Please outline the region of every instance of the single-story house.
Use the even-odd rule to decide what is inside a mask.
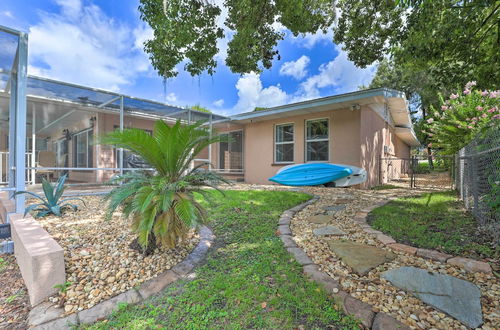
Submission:
[[[270,184],[268,178],[274,175],[278,169],[286,165],[310,162],[324,162],[353,165],[367,169],[368,180],[362,187],[371,187],[383,182],[380,165],[381,159],[394,158],[410,159],[410,147],[417,147],[419,143],[413,130],[407,101],[403,93],[385,88],[365,90],[289,104],[263,110],[244,113],[230,117],[226,122],[219,123],[215,126],[221,131],[231,135],[234,142],[229,145],[223,143],[214,150],[213,159],[218,160],[218,168],[232,168],[235,178],[249,183]],[[404,171],[404,168],[393,168],[392,177]],[[242,173],[237,173],[238,168]]]
[[[75,184],[103,183],[120,169],[119,149],[92,144],[95,136],[120,128],[120,105],[123,109],[122,128],[135,127],[151,132],[156,119],[190,121],[205,120],[216,130],[231,137],[230,142],[221,143],[202,152],[197,158],[197,162],[210,160],[210,169],[221,173],[234,180],[258,184],[272,184],[268,180],[281,166],[309,162],[325,162],[354,165],[367,169],[369,179],[363,187],[370,187],[381,183],[379,164],[382,157],[410,158],[410,147],[419,145],[412,126],[407,103],[403,93],[385,88],[371,89],[305,101],[227,117],[215,114],[211,114],[48,79],[30,76],[27,85],[27,142],[26,149],[27,183],[35,183],[40,174],[57,177],[63,173],[68,173],[69,182]],[[0,184],[7,184],[9,94],[0,92]],[[128,154],[125,150],[123,158],[123,167],[128,168]]]

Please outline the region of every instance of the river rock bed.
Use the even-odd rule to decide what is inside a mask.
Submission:
[[[134,287],[173,267],[184,259],[196,245],[199,241],[199,236],[193,230],[189,233],[188,238],[181,246],[175,249],[158,249],[151,256],[145,256],[128,246],[137,237],[131,232],[129,221],[122,218],[120,212],[116,212],[110,220],[105,220],[105,204],[100,196],[84,196],[85,206],[80,202],[74,202],[81,205],[77,212],[67,211],[62,217],[48,216],[37,220],[63,248],[65,261],[67,284],[60,293],[48,298],[51,302],[64,306],[65,313],[69,314],[90,308],[99,303]]]
[[[291,222],[291,230],[295,241],[321,269],[340,282],[342,288],[352,296],[374,306],[375,310],[387,313],[414,329],[467,329],[463,324],[442,312],[426,304],[411,294],[399,289],[380,277],[384,271],[405,266],[412,266],[434,272],[453,276],[474,283],[481,291],[481,301],[484,324],[481,329],[496,329],[500,323],[500,282],[494,275],[482,273],[470,273],[461,268],[444,263],[421,258],[390,249],[379,242],[371,235],[363,231],[359,224],[353,221],[355,213],[367,207],[391,197],[398,197],[414,194],[420,194],[424,191],[404,189],[396,189],[377,191],[348,189],[314,188],[304,188],[305,192],[321,196],[315,204],[310,205],[295,215]],[[330,240],[349,241],[371,245],[396,253],[396,258],[373,269],[364,275],[359,275],[354,272],[333,253],[328,244]],[[319,214],[325,214],[325,209],[332,205],[338,205],[339,201],[347,207],[343,210],[333,213],[330,221],[321,224],[310,222],[309,218]],[[327,225],[334,226],[347,234],[340,236],[328,236],[314,235],[313,230]]]

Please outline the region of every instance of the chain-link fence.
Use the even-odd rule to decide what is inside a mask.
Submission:
[[[453,189],[454,184],[453,179],[453,170],[454,158],[449,156],[413,156],[409,158],[384,157],[380,158],[379,173],[379,184],[386,184],[410,188],[435,189],[440,190]]]
[[[470,143],[459,152],[455,158],[455,184],[461,198],[464,202],[465,206],[476,218],[481,226],[487,227],[495,236],[498,240],[500,235],[500,129],[496,128],[491,130],[485,135],[477,138]]]

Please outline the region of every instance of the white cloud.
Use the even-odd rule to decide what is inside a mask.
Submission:
[[[354,63],[348,60],[347,53],[342,50],[340,46],[336,46],[338,53],[337,57],[330,62],[322,64],[319,68],[319,73],[308,78],[307,80],[300,84],[297,98],[306,99],[316,98],[321,96],[320,89],[327,87],[334,87],[336,92],[341,93],[349,92],[357,90],[360,85],[367,85],[372,79],[376,70],[376,65],[372,65],[364,69],[356,67]]]
[[[11,11],[4,11],[0,13],[5,16],[10,18],[14,18],[14,17]]]
[[[338,54],[333,60],[323,64],[319,68],[319,73],[310,77],[301,83],[299,85],[296,91],[292,93],[287,93],[281,89],[280,84],[263,87],[259,74],[252,73],[242,76],[236,83],[239,98],[236,104],[227,114],[231,114],[255,110],[255,107],[272,107],[331,95],[349,92],[356,91],[360,85],[366,85],[370,82],[374,75],[377,67],[374,65],[364,69],[356,67],[353,62],[349,61],[346,54],[340,47],[336,46]],[[325,88],[331,88],[334,92],[328,91],[326,95],[322,90]]]
[[[213,102],[214,107],[215,106],[220,108],[221,107],[224,105],[224,99],[220,99]]]
[[[315,33],[309,33],[295,37],[292,34],[291,41],[296,44],[304,48],[311,49],[317,44],[324,42],[333,43],[333,33],[330,28],[327,33],[323,33],[323,32],[319,30]]]
[[[177,97],[175,93],[171,92],[172,93],[167,94],[165,98],[168,102],[175,102],[177,101]]]
[[[303,78],[307,75],[307,67],[310,61],[309,57],[304,55],[303,54],[300,58],[295,61],[284,62],[280,69],[279,74],[287,76],[291,76],[298,80],[302,79]]]
[[[142,50],[142,44],[151,34],[151,29],[143,25],[132,28],[109,17],[97,6],[91,3],[83,5],[80,0],[57,0],[56,2],[60,7],[60,13],[41,13],[41,21],[29,29],[30,64],[29,69],[30,74],[39,75],[70,82],[113,90],[119,90],[121,85],[133,84],[136,75],[151,70],[148,58]]]
[[[287,94],[281,89],[279,85],[263,88],[259,75],[255,73],[244,74],[237,82],[236,87],[239,99],[237,103],[232,110],[231,113],[236,113],[254,110],[257,107],[271,107],[285,104],[288,98]]]

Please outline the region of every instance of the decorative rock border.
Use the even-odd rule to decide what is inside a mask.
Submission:
[[[418,248],[396,242],[392,237],[386,235],[379,231],[374,229],[368,224],[367,219],[369,213],[376,208],[380,207],[390,202],[393,199],[389,199],[378,203],[364,209],[357,213],[356,214],[353,220],[360,225],[365,232],[374,235],[376,239],[386,246],[390,248],[407,254],[419,256],[419,257],[436,261],[460,267],[470,272],[479,272],[491,274],[492,272],[491,266],[487,263],[469,258],[461,257],[455,257],[451,255],[434,250]]]
[[[302,249],[297,246],[291,235],[290,224],[291,220],[295,214],[307,206],[312,204],[319,200],[319,196],[313,196],[310,200],[283,212],[279,220],[278,227],[278,234],[284,245],[287,249],[303,267],[304,274],[316,282],[326,290],[330,296],[332,296],[335,302],[346,314],[351,315],[360,320],[362,325],[367,329],[381,330],[410,329],[410,328],[387,314],[382,312],[375,312],[372,305],[363,302],[351,296],[346,292],[341,290],[341,284],[322,271],[313,262]]]
[[[341,307],[346,314],[351,315],[360,320],[362,325],[367,329],[389,330],[396,329],[411,329],[407,326],[385,313],[375,311],[372,305],[363,302],[351,296],[346,292],[341,290],[341,286],[339,282],[335,280],[326,273],[321,271],[301,248],[299,248],[293,239],[290,227],[291,220],[295,214],[307,206],[312,204],[319,200],[320,196],[313,196],[310,200],[286,211],[281,215],[278,225],[278,233],[284,245],[287,249],[303,267],[304,274],[326,289],[328,293],[332,296],[338,306]],[[379,231],[372,228],[367,222],[367,216],[374,209],[383,206],[393,199],[388,199],[363,209],[355,214],[353,221],[359,225],[365,232],[373,235],[380,242],[391,249],[411,255],[415,255],[423,258],[441,262],[460,267],[470,272],[492,273],[491,266],[487,263],[468,258],[461,257],[457,257],[434,250],[418,248],[396,242],[393,238]]]
[[[215,237],[213,233],[209,228],[204,226],[200,230],[200,240],[198,244],[184,260],[172,268],[143,283],[137,288],[133,288],[98,304],[89,309],[63,317],[64,312],[63,308],[57,308],[48,302],[41,303],[30,312],[28,319],[29,326],[42,330],[70,328],[72,326],[80,324],[96,322],[107,317],[117,308],[120,303],[136,304],[160,292],[168,285],[182,278],[186,278],[194,268],[203,261],[214,241]]]

